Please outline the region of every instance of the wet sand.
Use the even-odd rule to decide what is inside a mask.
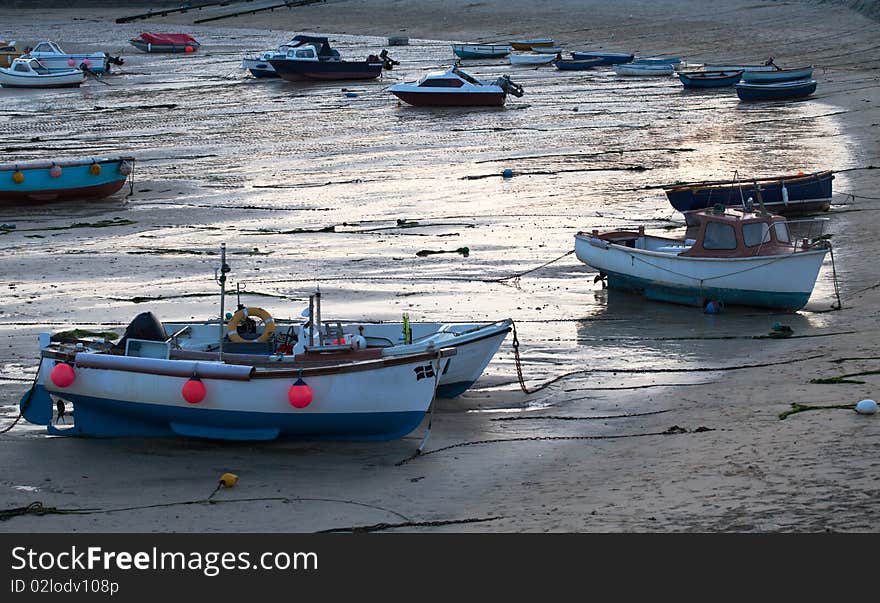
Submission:
[[[0,221],[17,227],[1,237],[0,270],[6,295],[0,306],[0,408],[10,421],[36,366],[37,333],[73,325],[118,328],[146,308],[165,320],[202,318],[218,312],[213,270],[220,241],[229,245],[234,277],[252,293],[242,300],[284,317],[298,315],[316,281],[325,294],[325,313],[354,318],[452,320],[515,319],[523,346],[524,375],[531,388],[568,374],[530,396],[518,389],[509,338],[472,391],[437,407],[426,455],[405,462],[420,443],[425,427],[390,443],[305,443],[233,444],[180,440],[80,440],[48,437],[36,426],[21,425],[1,437],[0,509],[41,501],[49,507],[112,509],[204,499],[227,470],[241,475],[239,486],[214,496],[222,504],[170,506],[92,514],[18,517],[0,524],[9,531],[311,531],[386,523],[485,521],[399,528],[456,531],[876,531],[878,419],[843,410],[804,412],[779,421],[791,404],[846,404],[877,395],[875,374],[861,384],[815,385],[810,378],[876,370],[877,280],[874,231],[880,118],[876,65],[878,24],[844,8],[795,3],[731,3],[719,12],[696,2],[627,2],[624,14],[589,2],[589,19],[569,16],[583,2],[562,2],[537,14],[528,2],[486,3],[332,2],[191,27],[193,16],[180,15],[123,25],[111,21],[138,9],[18,10],[9,16],[17,38],[34,42],[48,35],[69,50],[106,50],[127,60],[117,74],[74,91],[2,92],[5,161],[72,155],[130,153],[137,157],[134,194],[91,203],[0,209]],[[806,309],[794,315],[733,308],[717,316],[601,290],[573,256],[517,279],[503,280],[566,253],[576,231],[642,224],[649,230],[682,234],[684,225],[653,184],[727,177],[735,170],[756,176],[834,168],[835,205],[827,214],[844,308],[837,312],[829,260]],[[523,36],[551,36],[568,48],[598,48],[712,61],[813,63],[819,87],[813,98],[796,103],[741,105],[732,91],[684,93],[676,79],[624,80],[608,70],[559,75],[551,68],[517,69],[497,60],[464,67],[478,77],[509,73],[527,92],[501,110],[423,110],[399,105],[386,88],[452,62],[449,41],[502,41]],[[388,48],[401,65],[376,82],[300,86],[254,80],[237,68],[244,53],[271,48],[299,32],[325,32],[346,57],[379,51],[389,35],[409,35],[410,46]],[[140,55],[124,41],[145,30],[192,32],[204,46],[195,56]],[[796,337],[780,340],[764,338],[775,321],[792,326]],[[452,251],[467,245],[470,254],[415,255],[422,249]],[[419,221],[419,228],[401,228],[396,220]],[[117,219],[117,225],[67,227]],[[112,43],[95,43],[110,30]]]

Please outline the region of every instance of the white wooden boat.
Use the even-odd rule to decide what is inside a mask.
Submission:
[[[613,69],[618,75],[631,76],[663,76],[672,74],[676,71],[673,64],[647,64],[624,63],[613,65]]]
[[[522,54],[518,55],[510,54],[509,59],[511,65],[526,66],[546,64],[553,62],[557,57],[556,55],[534,54]]]
[[[508,45],[492,45],[470,44],[452,44],[453,53],[460,58],[467,59],[503,58],[511,53],[512,47]]]
[[[720,208],[699,212],[699,230],[695,239],[685,240],[645,235],[643,226],[637,231],[580,232],[576,235],[575,250],[578,259],[597,270],[607,279],[608,287],[642,294],[649,299],[705,307],[709,301],[786,310],[798,310],[807,303],[830,244],[823,240],[815,242],[794,241],[785,218],[767,213],[739,212]]]
[[[555,46],[550,46],[544,47],[540,46],[536,46],[531,49],[532,52],[540,54],[550,54],[554,55],[562,53],[565,50],[561,47]]]
[[[83,66],[96,73],[100,74],[110,71],[110,56],[105,52],[83,53],[66,53],[53,41],[42,41],[32,49],[28,51],[26,56],[38,59],[47,68],[51,70],[66,70],[74,67],[79,68]],[[121,60],[117,58],[115,62],[122,64]]]
[[[62,70],[50,70],[39,60],[31,58],[16,58],[10,68],[0,68],[0,86],[8,88],[48,88],[77,87],[81,85],[85,78],[85,74],[82,70],[74,68],[66,68]]]

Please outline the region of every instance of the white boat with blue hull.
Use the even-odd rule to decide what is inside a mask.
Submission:
[[[682,240],[645,235],[643,227],[636,231],[617,231],[600,234],[580,232],[576,235],[575,250],[578,259],[599,271],[607,280],[608,287],[642,294],[649,299],[705,307],[709,301],[793,311],[802,308],[809,299],[830,244],[823,240],[793,240],[784,217],[763,213],[739,212],[720,208],[699,213],[699,230],[695,239]]]
[[[95,73],[100,74],[109,73],[111,63],[121,65],[125,62],[119,57],[111,57],[107,52],[79,53],[68,53],[63,51],[57,43],[47,40],[39,43],[32,49],[27,52],[25,56],[39,60],[45,67],[51,70],[67,70],[73,68],[86,68]]]
[[[104,349],[81,351],[69,344],[52,344],[43,349],[37,383],[21,398],[22,415],[31,423],[47,425],[49,434],[98,437],[141,437],[174,436],[232,440],[270,440],[282,437],[313,439],[386,440],[403,437],[419,425],[434,398],[437,376],[454,350],[442,349],[390,357],[369,357],[354,354],[296,359],[291,357],[267,362],[265,357],[246,354],[229,354],[221,362],[216,352],[211,359],[192,360],[175,353],[166,358],[123,355]],[[53,411],[57,405],[53,398],[73,405],[73,425],[61,427],[53,421]],[[308,388],[307,404],[297,403],[294,388]],[[197,383],[201,397],[192,395],[189,383]]]

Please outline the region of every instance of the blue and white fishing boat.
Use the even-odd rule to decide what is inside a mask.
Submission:
[[[598,52],[573,52],[571,57],[575,60],[589,60],[599,58],[602,62],[598,65],[612,65],[622,63],[628,63],[633,61],[634,55],[630,53]]]
[[[279,45],[278,49],[265,51],[255,58],[246,57],[241,64],[241,68],[249,70],[255,78],[277,78],[281,77],[269,61],[274,60],[283,60],[288,57],[288,53],[292,51],[292,57],[296,56],[296,49],[300,48],[306,58],[317,56],[319,60],[328,61],[340,61],[340,55],[338,51],[330,47],[329,43],[326,38],[303,35],[296,35],[289,42]],[[300,47],[310,45],[305,49]],[[318,51],[323,51],[323,55]]]
[[[782,68],[769,71],[760,71],[744,72],[742,81],[749,83],[758,83],[781,82],[808,79],[812,77],[813,71],[813,66],[793,68]]]
[[[794,241],[784,217],[762,212],[736,211],[720,207],[699,212],[699,230],[694,239],[675,239],[646,235],[642,226],[636,231],[580,232],[576,235],[575,252],[579,260],[599,271],[600,277],[607,278],[607,287],[644,295],[647,299],[704,307],[710,302],[761,307],[791,311],[801,309],[809,300],[830,243],[823,239]]]
[[[679,79],[685,88],[706,88],[727,87],[732,86],[740,80],[744,72],[740,71],[730,72],[717,72],[692,71],[688,72],[678,72]]]
[[[788,100],[804,98],[814,93],[817,87],[817,81],[810,79],[764,83],[751,83],[741,82],[736,85],[736,92],[741,101]]]
[[[309,341],[297,353],[267,352],[265,333],[273,331],[271,317],[263,316],[264,331],[253,340],[241,340],[237,329],[249,323],[247,308],[240,308],[229,322],[216,321],[207,328],[215,334],[213,343],[200,348],[179,345],[191,328],[198,338],[204,330],[189,326],[169,335],[150,312],[135,317],[118,344],[40,334],[40,364],[34,384],[19,402],[23,417],[31,423],[45,425],[51,435],[102,437],[145,437],[176,436],[229,440],[271,440],[281,437],[312,439],[386,440],[405,436],[420,424],[434,399],[440,375],[446,372],[457,351],[428,341],[393,347],[390,354],[379,347],[360,347],[363,337],[346,344],[322,339],[317,319]],[[221,317],[225,298],[226,258],[224,245],[218,271],[221,288]],[[57,423],[59,407],[72,417],[72,424]]]
[[[101,157],[61,160],[42,160],[0,164],[0,203],[24,203],[69,200],[96,199],[106,197],[119,191],[133,172],[134,164],[134,157]]]
[[[510,45],[471,44],[453,44],[452,48],[455,55],[462,59],[477,59],[500,58],[508,56],[513,49]]]
[[[672,206],[686,216],[688,225],[696,223],[688,216],[719,204],[726,206],[742,206],[748,198],[756,199],[760,193],[765,207],[768,211],[782,215],[793,215],[829,210],[832,196],[833,171],[827,170],[810,173],[803,173],[759,178],[687,182],[663,185],[666,195]]]

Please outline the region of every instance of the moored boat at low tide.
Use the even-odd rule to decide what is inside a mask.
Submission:
[[[50,70],[37,59],[29,58],[18,58],[13,61],[11,68],[0,68],[0,86],[7,88],[54,88],[79,87],[85,79],[85,72],[76,68],[68,68],[61,70]]]
[[[632,53],[598,52],[582,51],[584,52],[573,52],[572,55],[573,60],[586,60],[599,58],[602,62],[598,65],[611,65],[623,63],[628,63],[633,61],[635,57]]]
[[[4,41],[0,41],[0,67],[8,67],[12,65],[13,60],[22,56],[25,52],[23,47],[20,43],[13,41],[8,42]]]
[[[618,75],[629,76],[664,76],[673,74],[675,72],[674,65],[670,64],[646,64],[626,63],[624,64],[614,64],[613,69]]]
[[[727,87],[735,85],[742,78],[743,71],[725,72],[715,72],[695,71],[685,72],[681,71],[677,73],[679,78],[685,88],[706,88]]]
[[[741,101],[791,100],[799,99],[807,97],[814,93],[817,87],[817,81],[810,79],[800,80],[763,83],[751,83],[741,82],[736,85],[736,92]]]
[[[289,48],[285,56],[272,58],[268,62],[282,79],[296,82],[312,80],[331,81],[362,80],[375,79],[379,77],[384,69],[389,70],[399,63],[390,58],[386,50],[382,50],[379,55],[369,55],[366,59],[359,61],[342,60],[338,52],[332,49],[327,38],[321,37],[310,37],[306,43]]]
[[[532,50],[537,47],[551,47],[555,46],[555,41],[551,38],[535,38],[531,39],[524,39],[512,40],[509,45],[516,50]]]
[[[602,60],[598,58],[592,58],[594,59],[572,60],[566,60],[564,59],[556,61],[556,68],[559,70],[588,70],[603,64]]]
[[[390,92],[408,104],[419,106],[502,106],[505,102],[507,95],[522,96],[523,92],[522,87],[510,80],[509,76],[501,76],[493,82],[480,80],[453,66],[445,71],[430,72],[415,82],[398,83],[392,86]]]
[[[641,226],[638,231],[580,232],[576,235],[575,252],[579,260],[599,271],[601,277],[607,278],[607,287],[644,295],[648,299],[703,307],[712,302],[794,311],[803,307],[809,299],[830,244],[822,238],[795,241],[784,217],[763,212],[737,211],[720,207],[699,212],[699,229],[694,239],[676,239],[647,235]]]
[[[107,52],[81,53],[68,53],[63,51],[57,43],[48,40],[39,42],[34,48],[28,50],[23,56],[38,59],[48,70],[65,70],[73,68],[87,68],[93,72],[99,74],[109,72],[111,63],[121,65],[124,61],[118,57],[111,57]]]
[[[513,49],[510,45],[471,44],[453,44],[452,48],[455,55],[462,59],[473,59],[502,58],[508,56]]]
[[[148,53],[191,53],[195,52],[200,48],[200,44],[194,37],[189,34],[181,33],[172,34],[160,33],[144,32],[135,38],[128,41],[139,50]]]
[[[749,83],[781,82],[808,79],[812,77],[813,70],[813,66],[790,68],[780,68],[770,71],[758,71],[744,72],[742,81]]]
[[[782,215],[794,215],[829,210],[832,193],[833,172],[828,170],[809,173],[801,173],[759,178],[686,182],[663,185],[666,195],[672,206],[686,216],[688,225],[695,224],[692,214],[719,204],[726,206],[741,206],[749,199],[757,199],[760,192],[764,206],[768,211]]]
[[[97,199],[109,196],[120,190],[133,172],[134,157],[103,157],[62,160],[39,160],[4,164],[0,165],[0,203],[26,203],[65,200]]]
[[[509,58],[510,65],[527,66],[547,64],[557,60],[557,55],[537,54],[511,54]]]

